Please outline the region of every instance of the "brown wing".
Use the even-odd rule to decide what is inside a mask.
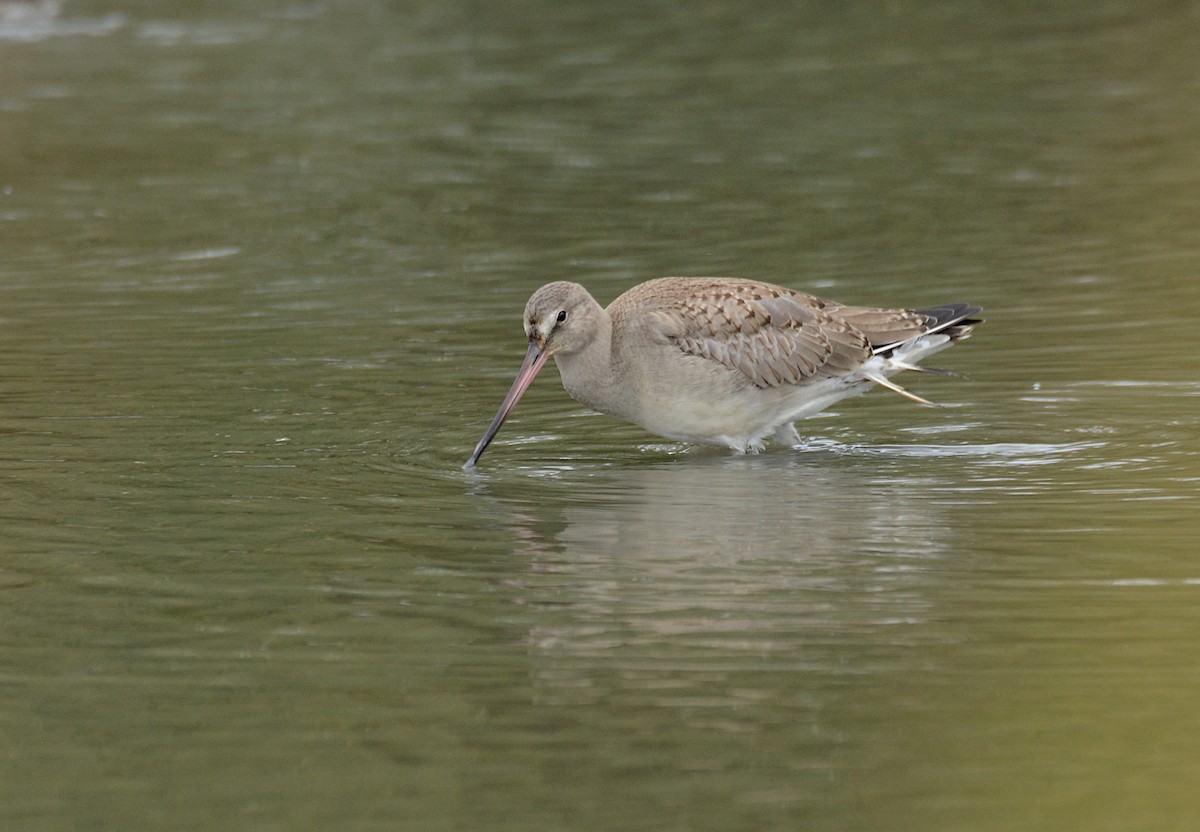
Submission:
[[[858,367],[873,354],[867,335],[845,320],[826,311],[829,304],[817,297],[774,285],[748,281],[725,279],[692,279],[681,285],[663,286],[655,304],[664,336],[683,352],[712,360],[741,373],[752,383],[762,388],[801,384],[813,380],[843,375]]]
[[[872,308],[843,306],[833,302],[825,302],[825,311],[843,320],[866,336],[873,347],[898,343],[928,332],[936,320],[929,315],[913,310]]]

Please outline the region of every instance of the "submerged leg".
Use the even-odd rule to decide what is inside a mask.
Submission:
[[[793,423],[788,422],[777,427],[772,435],[773,440],[793,448],[801,445],[801,440]]]

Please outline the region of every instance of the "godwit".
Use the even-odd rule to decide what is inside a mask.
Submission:
[[[744,279],[667,277],[642,283],[623,293],[605,309],[580,284],[554,281],[535,291],[524,309],[524,327],[529,343],[524,362],[500,408],[464,468],[474,467],[538,372],[553,355],[567,393],[585,406],[629,421],[668,439],[729,447],[739,452],[760,452],[766,437],[795,446],[800,441],[793,422],[878,384],[922,404],[931,404],[888,380],[901,369],[948,374],[919,367],[916,362],[969,335],[981,308],[959,302],[917,310],[848,306],[777,285]]]

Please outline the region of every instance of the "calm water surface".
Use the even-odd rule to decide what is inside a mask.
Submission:
[[[1200,561],[1200,362],[1192,343],[1200,293],[1200,13],[1190,4],[869,3],[851,8],[744,3],[285,3],[131,3],[66,3],[58,16],[0,22],[0,512],[0,818],[5,829],[820,830],[1191,830],[1200,811]],[[573,276],[606,302],[638,281],[667,274],[732,274],[770,279],[858,303],[981,302],[989,319],[973,339],[938,360],[965,377],[912,379],[913,389],[950,407],[929,411],[881,390],[803,425],[806,447],[747,457],[674,445],[575,406],[548,370],[472,475],[458,470],[502,398],[523,353],[519,309],[540,282]]]

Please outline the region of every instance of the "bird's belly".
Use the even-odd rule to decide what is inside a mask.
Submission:
[[[858,375],[811,380],[802,384],[760,388],[750,383],[742,374],[706,360],[688,358],[681,364],[677,352],[665,351],[660,360],[620,367],[608,378],[621,377],[622,384],[596,383],[592,374],[576,372],[571,363],[558,359],[564,386],[573,398],[591,409],[633,422],[650,432],[672,440],[729,447],[741,451],[762,447],[762,440],[782,426],[817,413],[841,399],[857,394],[872,386]]]
[[[631,420],[653,433],[675,440],[728,447],[743,450],[761,446],[762,439],[772,434],[781,426],[818,413],[839,400],[865,391],[872,385],[858,378],[833,378],[810,382],[804,385],[767,388],[746,387],[732,395],[675,398],[669,401],[659,400],[655,407],[646,409]]]

